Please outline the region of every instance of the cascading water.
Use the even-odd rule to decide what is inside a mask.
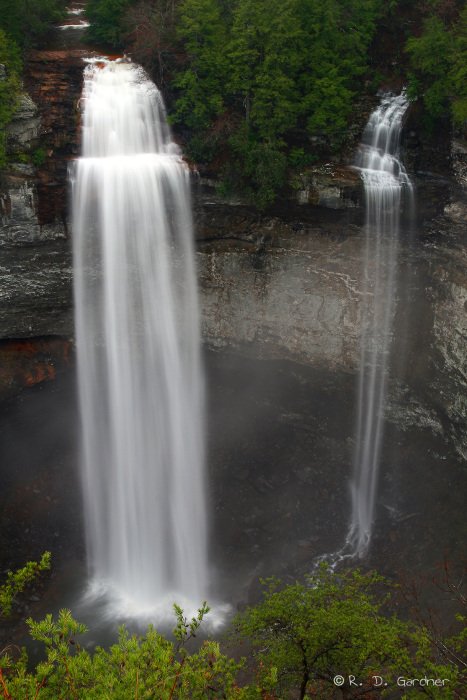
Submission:
[[[74,163],[72,177],[76,323],[79,388],[83,438],[83,482],[87,543],[91,580],[116,603],[121,615],[170,613],[173,601],[194,610],[207,594],[206,516],[203,459],[203,388],[200,355],[199,324],[188,172],[170,135],[160,94],[141,68],[123,61],[106,61],[86,66],[82,103],[84,107],[82,156]]]
[[[345,550],[352,556],[365,556],[371,540],[382,443],[388,367],[397,282],[397,260],[401,199],[403,187],[411,191],[411,183],[399,158],[399,144],[403,118],[409,103],[404,93],[399,96],[386,95],[377,109],[372,113],[365,131],[356,166],[360,169],[364,185],[366,205],[366,236],[363,273],[362,330],[358,394],[356,441],[354,457],[354,473],[351,485],[352,504],[351,519]]]

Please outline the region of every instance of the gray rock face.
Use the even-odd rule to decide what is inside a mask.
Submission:
[[[68,336],[73,332],[72,303],[72,281],[71,258],[68,242],[54,241],[43,245],[2,247],[1,252],[0,275],[1,284],[0,299],[0,339],[45,336],[50,334]]]
[[[198,255],[203,331],[205,342],[213,348],[234,348],[247,355],[268,358],[287,358],[312,366],[355,373],[359,367],[360,307],[362,288],[363,227],[339,218],[337,213],[321,225],[295,220],[293,210],[284,218],[253,218],[242,208],[205,204],[203,216],[198,221],[199,251]],[[451,442],[462,459],[467,459],[467,235],[464,222],[444,215],[426,224],[418,223],[415,231],[408,225],[402,229],[399,256],[398,295],[391,355],[390,400],[387,417],[399,425],[423,427]],[[466,204],[458,190],[453,204],[461,210]],[[316,221],[316,208],[311,220]]]
[[[260,356],[289,358],[315,365],[325,365],[342,369],[354,369],[358,362],[359,285],[358,276],[359,255],[361,241],[355,232],[336,248],[335,242],[321,236],[294,235],[288,240],[276,240],[260,248],[254,244],[225,242],[202,246],[198,256],[201,297],[203,336],[207,343],[215,347],[236,347]]]
[[[452,142],[451,152],[453,173],[458,184],[465,190],[467,187],[467,143],[458,139],[454,139]]]
[[[71,289],[71,258],[65,222],[56,221],[40,225],[37,209],[37,189],[35,179],[16,173],[4,177],[0,195],[0,339],[27,337],[58,334],[69,335],[73,332]]]
[[[28,94],[23,93],[20,97],[18,106],[13,119],[8,126],[7,133],[7,149],[10,154],[21,153],[31,150],[33,143],[39,136],[41,121],[38,109],[36,105]]]
[[[340,167],[327,164],[308,169],[295,178],[292,185],[296,192],[298,204],[310,204],[331,209],[339,209],[354,208],[359,206],[362,198],[362,183],[357,173],[350,168]]]
[[[434,398],[437,402],[442,404],[446,418],[446,431],[453,441],[460,455],[467,461],[467,272],[467,238],[465,226],[455,226],[450,222],[449,229],[449,246],[439,252],[443,253],[430,265],[433,277],[434,285],[430,291],[433,305],[433,342],[432,346],[434,363],[437,371],[431,382]]]
[[[27,245],[60,239],[66,239],[66,227],[64,222],[57,221],[47,224],[40,225],[37,210],[37,192],[36,183],[33,177],[27,177],[31,171],[26,172],[26,178],[16,167],[14,171],[4,178],[4,185],[0,194],[0,246],[8,245],[15,246]]]
[[[30,96],[24,93],[20,98],[18,107],[7,133],[7,148],[10,158],[9,171],[1,173],[0,188],[0,339],[16,338],[57,334],[70,335],[73,331],[71,292],[71,264],[66,220],[53,207],[54,193],[61,188],[66,190],[66,182],[59,183],[46,173],[39,174],[31,162],[14,162],[16,154],[23,155],[37,146],[42,122],[38,107]],[[51,202],[51,212],[47,212],[47,199]],[[39,198],[39,187],[46,195]]]

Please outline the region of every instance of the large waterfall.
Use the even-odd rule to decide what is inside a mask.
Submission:
[[[393,326],[397,280],[397,261],[402,188],[411,189],[410,181],[399,158],[399,143],[403,117],[409,103],[403,92],[400,96],[386,95],[379,106],[372,114],[367,125],[357,160],[364,184],[366,204],[366,240],[364,253],[361,350],[358,393],[356,440],[353,478],[351,483],[352,505],[350,528],[347,536],[346,549],[351,555],[364,556],[371,540],[382,443],[385,402],[387,389],[388,363]]]
[[[76,321],[79,389],[83,439],[83,482],[87,544],[91,581],[115,602],[121,615],[146,615],[162,610],[169,612],[174,601],[193,609],[205,599],[207,573],[205,492],[203,462],[203,390],[200,359],[199,323],[188,172],[170,136],[161,95],[140,67],[119,60],[90,63],[85,70],[82,103],[84,111],[82,157],[75,162],[72,175]]]

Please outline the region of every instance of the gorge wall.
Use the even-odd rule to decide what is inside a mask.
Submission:
[[[224,200],[216,195],[215,183],[194,179],[194,198],[204,341],[208,346],[268,358],[285,358],[317,367],[353,373],[358,366],[363,226],[362,188],[359,178],[351,168],[331,163],[309,169],[291,190],[289,198],[264,215],[243,203]],[[466,230],[467,152],[465,144],[442,138],[436,156],[422,144],[415,119],[408,123],[405,138],[405,159],[416,187],[417,207],[416,220],[404,219],[400,257],[401,288],[394,337],[395,354],[411,358],[407,367],[398,362],[390,413],[396,421],[421,422],[453,440],[462,458],[467,458],[466,404],[467,276]],[[66,345],[73,336],[71,254],[66,174],[68,161],[78,153],[79,108],[84,51],[32,52],[27,66],[26,90],[9,133],[10,166],[1,176],[0,340],[59,337]],[[50,365],[61,364],[65,347],[51,343],[47,349]],[[3,379],[3,393],[18,387],[18,380]]]

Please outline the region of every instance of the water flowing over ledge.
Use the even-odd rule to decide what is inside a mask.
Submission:
[[[397,96],[386,95],[379,106],[370,117],[357,158],[357,164],[364,182],[366,210],[366,235],[363,276],[362,327],[357,412],[356,443],[354,455],[354,472],[351,484],[352,508],[350,525],[346,545],[352,556],[364,557],[371,541],[383,435],[383,426],[387,387],[388,366],[396,299],[400,211],[403,187],[411,189],[411,184],[404,167],[399,158],[399,145],[403,119],[409,103],[404,92]]]
[[[83,484],[88,557],[93,595],[99,599],[104,589],[114,616],[161,616],[164,610],[170,616],[173,602],[182,602],[190,614],[208,597],[207,531],[204,465],[204,409],[198,312],[188,171],[171,139],[161,95],[139,66],[120,61],[87,65],[83,93],[83,157],[76,161],[72,173],[76,321],[79,386],[83,439]]]
[[[344,560],[365,557],[370,547],[374,523],[376,497],[379,477],[389,365],[397,291],[397,274],[400,216],[403,190],[407,190],[409,202],[413,206],[413,192],[411,182],[399,157],[399,145],[404,115],[409,105],[405,92],[395,96],[391,94],[384,95],[379,105],[370,116],[357,156],[355,167],[360,173],[364,184],[366,217],[362,277],[362,301],[360,355],[356,412],[356,428],[353,461],[353,474],[350,481],[351,503],[350,523],[343,547],[336,552],[322,555],[315,560],[315,567],[323,561],[334,567]]]

